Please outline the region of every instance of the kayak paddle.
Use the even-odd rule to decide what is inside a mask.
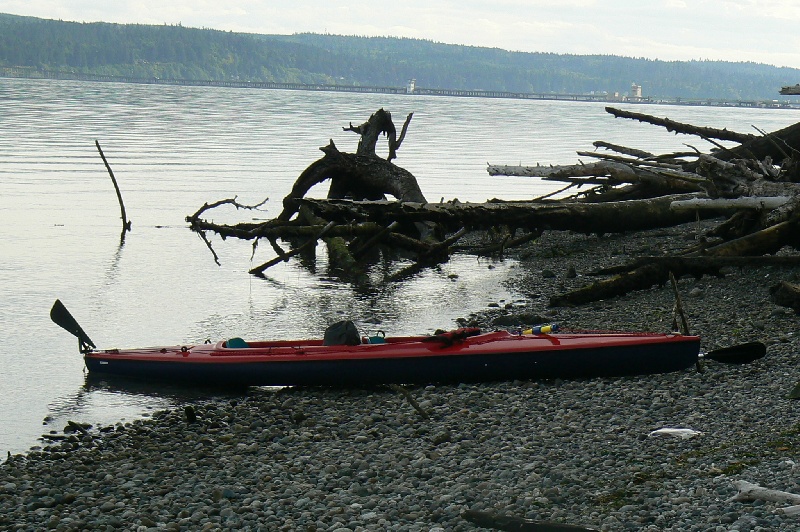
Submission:
[[[92,348],[96,348],[96,346],[62,303],[57,298],[51,310],[50,315],[52,321],[78,338],[79,342],[79,349],[81,353],[89,352]]]
[[[763,358],[766,354],[766,345],[761,342],[751,342],[742,344],[726,347],[699,354],[701,358],[708,359],[723,363],[734,364],[747,364]]]

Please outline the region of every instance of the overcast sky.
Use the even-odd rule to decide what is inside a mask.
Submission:
[[[421,38],[446,43],[493,47],[517,51],[586,54],[607,54],[667,60],[706,59],[755,62],[800,68],[800,0],[452,0],[401,0],[397,1],[339,0],[0,0],[0,12],[72,21],[159,24],[170,24],[244,32],[288,34],[302,32]]]

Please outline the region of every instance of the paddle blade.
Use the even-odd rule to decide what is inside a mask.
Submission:
[[[96,348],[96,346],[73,317],[62,303],[57,299],[52,308],[50,314],[51,320],[58,325],[78,338],[81,346],[81,351],[89,350],[89,347]]]
[[[709,359],[719,362],[733,364],[745,364],[753,362],[762,358],[766,355],[766,345],[761,342],[750,342],[747,343],[714,350],[704,354],[703,357]]]

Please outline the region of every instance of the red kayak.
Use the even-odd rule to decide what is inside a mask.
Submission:
[[[83,354],[89,372],[170,381],[178,380],[229,385],[356,385],[494,381],[520,379],[590,377],[648,374],[677,371],[694,365],[698,359],[699,337],[668,334],[515,334],[502,331],[472,335],[450,341],[436,337],[388,337],[383,343],[351,345],[323,345],[323,340],[273,341],[248,342],[245,347],[230,347],[226,341],[209,344],[131,349],[92,350]],[[459,337],[464,331],[460,330],[451,336]]]
[[[177,381],[218,385],[318,385],[341,386],[387,384],[418,384],[442,382],[480,382],[510,380],[621,376],[664,373],[681,370],[695,365],[699,356],[700,339],[696,336],[652,333],[563,332],[547,333],[548,327],[517,333],[505,331],[482,333],[476,328],[459,329],[434,336],[360,338],[350,322],[345,322],[353,329],[340,338],[329,338],[327,330],[325,339],[280,341],[245,341],[239,338],[207,344],[126,349],[98,349],[58,300],[51,313],[52,320],[78,337],[86,366],[91,373],[173,382]]]

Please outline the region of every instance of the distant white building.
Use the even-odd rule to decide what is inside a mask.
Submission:
[[[416,80],[414,79],[409,79],[407,83],[406,90],[407,94],[410,94],[414,92]]]
[[[642,99],[642,86],[635,83],[632,83],[630,96],[634,99]]]

